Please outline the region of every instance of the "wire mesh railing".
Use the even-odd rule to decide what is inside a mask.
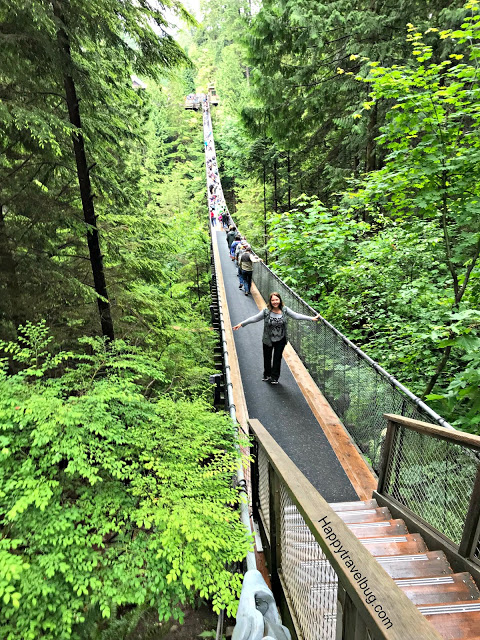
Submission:
[[[358,447],[370,462],[374,470],[378,471],[381,447],[386,428],[384,414],[393,413],[420,420],[426,419],[442,426],[451,428],[449,424],[385,371],[325,320],[321,319],[316,323],[291,323],[288,328],[289,340],[316,383],[355,441]],[[254,265],[254,281],[263,298],[267,300],[271,292],[278,291],[286,305],[298,313],[311,314],[316,312],[284,283],[264,264],[260,262]]]
[[[269,539],[270,523],[269,504],[270,494],[270,490],[268,474],[268,461],[264,451],[261,447],[258,453],[258,496],[260,516],[262,521],[267,538]]]
[[[456,546],[460,555],[475,562],[479,562],[480,538],[480,437],[437,429],[434,425],[416,422],[396,416],[389,416],[389,420],[381,466],[379,484],[377,492],[407,509],[415,518],[419,518]]]
[[[338,581],[336,574],[321,547],[315,539],[288,493],[284,484],[280,483],[280,523],[281,547],[280,570],[294,610],[296,619],[305,637],[322,639],[335,638],[337,609]]]

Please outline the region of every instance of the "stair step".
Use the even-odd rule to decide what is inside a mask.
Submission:
[[[359,538],[362,543],[374,557],[381,556],[394,556],[419,554],[428,550],[424,541],[420,534],[408,534],[401,536],[390,536],[370,538]]]
[[[440,605],[434,605],[418,607],[420,612],[424,615],[441,636],[447,640],[478,640],[480,637],[480,601]]]
[[[413,603],[417,605],[444,604],[453,602],[474,600],[480,598],[480,593],[469,573],[464,572],[447,576],[440,576],[429,578],[403,579],[394,580],[396,583]]]
[[[378,506],[375,500],[353,502],[333,503],[331,507],[378,562],[445,640],[480,640],[480,592],[469,573],[454,574],[444,553],[428,550],[421,535],[409,533],[404,521],[392,518],[388,508]],[[308,528],[299,524],[297,509],[293,505],[286,509],[284,523],[292,557],[285,558],[286,564],[290,564],[298,579],[305,587],[310,589],[315,605],[334,614],[335,610],[334,602],[336,576]],[[322,574],[322,581],[317,583],[318,573]]]
[[[333,503],[329,503],[329,505],[335,512],[352,511],[377,508],[378,506],[377,501],[374,499],[364,501],[348,502]]]
[[[365,538],[389,536],[397,535],[408,534],[408,530],[403,520],[391,520],[369,523],[351,523],[347,524],[348,528],[359,538]],[[302,541],[315,540],[309,529],[306,525],[300,525],[295,521],[285,518],[284,524],[285,528],[285,532],[289,540],[296,541]]]
[[[387,507],[378,507],[373,509],[367,509],[355,511],[351,511],[337,512],[337,515],[346,523],[360,523],[384,521],[388,521],[392,519],[391,514]]]
[[[377,557],[376,560],[393,579],[408,578],[436,577],[454,574],[449,564],[444,553],[440,551],[426,552],[425,553],[400,556],[391,556]]]
[[[360,541],[368,550],[372,556],[390,557],[389,556],[397,557],[407,554],[410,556],[427,551],[425,543],[419,534],[409,534],[402,536],[396,536],[377,538],[370,538],[360,539]],[[299,562],[303,561],[307,561],[311,558],[326,558],[314,538],[301,531],[289,532],[288,537],[288,544]]]
[[[395,519],[396,520],[362,523],[348,523],[347,526],[358,538],[369,537],[376,537],[386,535],[392,536],[393,535],[407,534],[408,530],[403,520]]]

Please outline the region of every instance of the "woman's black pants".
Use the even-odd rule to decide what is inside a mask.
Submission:
[[[285,337],[278,341],[272,342],[272,346],[269,346],[263,343],[264,369],[264,377],[270,377],[274,380],[279,380],[282,356],[286,343],[286,339]],[[273,355],[273,362],[272,359],[272,353]]]

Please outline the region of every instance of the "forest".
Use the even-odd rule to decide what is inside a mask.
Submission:
[[[215,339],[210,318],[210,249],[201,114],[183,110],[184,97],[215,83],[220,103],[213,115],[220,174],[230,213],[265,262],[319,312],[457,428],[479,434],[480,198],[479,1],[403,0],[395,3],[337,0],[202,0],[197,20],[178,0],[0,0],[0,600],[0,638],[34,640],[140,638],[136,630],[155,620],[154,637],[161,637],[160,623],[182,618],[185,607],[203,600],[234,615],[242,576],[231,570],[251,548],[237,513],[238,494],[230,482],[238,461],[234,429],[228,417],[213,410],[211,383]]]

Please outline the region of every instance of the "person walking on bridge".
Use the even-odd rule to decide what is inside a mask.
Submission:
[[[226,238],[229,250],[230,250],[232,244],[235,238],[238,233],[234,225],[230,225],[228,233],[226,234]]]
[[[264,320],[264,325],[262,342],[263,344],[263,351],[264,367],[263,380],[272,384],[278,384],[280,375],[282,355],[285,347],[288,341],[287,328],[287,321],[289,317],[296,320],[308,320],[316,322],[321,317],[319,313],[315,316],[309,316],[296,313],[284,304],[279,292],[272,292],[269,297],[267,307],[256,314],[234,326],[232,330],[237,330],[244,326]]]
[[[253,273],[253,263],[261,261],[259,260],[261,259],[253,255],[250,245],[246,244],[244,251],[239,255],[238,264],[241,277],[240,281],[243,285],[245,296],[249,296],[250,292]]]

